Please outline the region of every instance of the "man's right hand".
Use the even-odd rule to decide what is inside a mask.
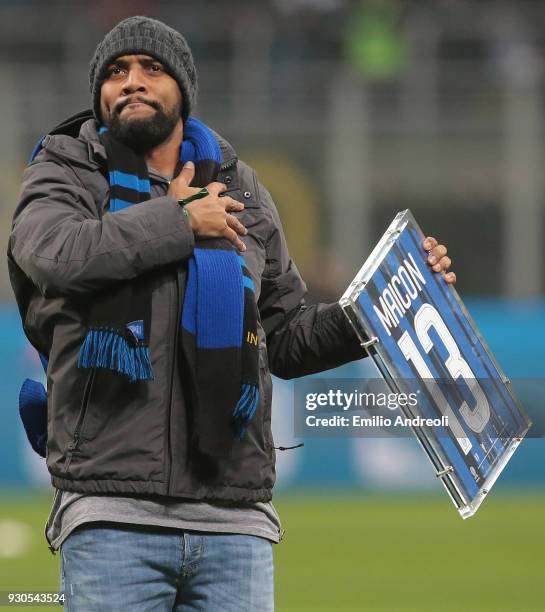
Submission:
[[[196,237],[205,238],[224,237],[231,241],[239,251],[245,251],[246,247],[239,237],[247,234],[247,230],[236,217],[229,213],[229,211],[241,211],[245,205],[228,196],[219,196],[228,188],[223,184],[216,181],[206,186],[209,192],[208,196],[189,203],[184,207],[189,213],[190,224]],[[187,162],[178,176],[171,181],[167,195],[177,200],[186,198],[200,191],[201,189],[189,186],[194,177],[195,169],[193,162]]]

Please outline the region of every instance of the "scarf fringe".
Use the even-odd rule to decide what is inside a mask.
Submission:
[[[255,385],[245,384],[242,387],[241,395],[233,412],[233,419],[235,431],[235,435],[240,439],[243,437],[250,422],[255,412],[259,402],[259,390]]]
[[[112,370],[128,377],[132,383],[139,380],[154,380],[150,356],[149,347],[141,344],[132,347],[125,337],[112,330],[95,330],[91,329],[88,333],[78,355],[77,366],[81,368],[100,368]]]

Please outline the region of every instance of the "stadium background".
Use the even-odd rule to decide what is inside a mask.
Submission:
[[[87,64],[97,42],[121,17],[141,13],[157,17],[184,32],[192,46],[201,80],[198,115],[234,143],[242,158],[254,165],[278,203],[293,256],[308,283],[311,300],[337,300],[397,210],[410,207],[422,227],[448,245],[458,277],[458,289],[501,365],[511,378],[544,377],[545,283],[543,236],[545,228],[544,133],[545,6],[541,2],[440,0],[400,1],[295,0],[154,2],[149,0],[78,2],[0,1],[0,173],[0,241],[6,245],[23,166],[38,137],[68,115],[88,107]],[[275,550],[278,611],[542,610],[545,597],[544,528],[545,441],[526,439],[475,518],[463,522],[439,486],[421,450],[410,439],[306,439],[304,448],[279,453],[277,503],[287,533]],[[52,498],[43,461],[30,451],[17,415],[17,394],[24,377],[40,377],[40,363],[22,335],[4,264],[0,264],[0,353],[2,413],[0,432],[0,590],[55,590],[58,585],[58,558],[48,552],[42,531]],[[276,380],[273,423],[276,444],[294,443],[292,383]],[[366,361],[327,375],[364,376]]]

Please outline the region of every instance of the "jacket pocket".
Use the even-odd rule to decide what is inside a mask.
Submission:
[[[96,372],[96,369],[92,369],[88,375],[85,383],[79,410],[74,429],[72,440],[67,449],[66,462],[63,470],[66,474],[70,466],[73,455],[77,448],[85,426],[85,419],[87,412]]]

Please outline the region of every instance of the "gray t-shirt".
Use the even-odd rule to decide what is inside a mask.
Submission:
[[[58,550],[63,542],[76,527],[84,523],[98,521],[105,521],[176,528],[192,531],[241,534],[259,536],[278,544],[281,536],[281,525],[279,517],[272,503],[257,502],[243,505],[230,502],[207,502],[156,496],[118,496],[85,494],[56,490],[51,511],[45,529],[46,537],[52,550]]]

